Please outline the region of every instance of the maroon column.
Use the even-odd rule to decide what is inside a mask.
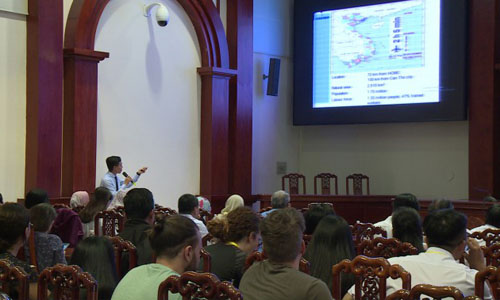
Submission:
[[[215,211],[224,205],[223,201],[227,197],[228,191],[228,156],[229,152],[228,145],[228,113],[229,81],[231,77],[235,75],[235,71],[221,68],[205,67],[197,69],[202,79],[201,112],[201,146],[200,177],[200,194],[205,195],[210,195]]]
[[[28,0],[29,14],[27,18],[27,100],[26,147],[25,186],[26,191],[36,187],[42,188],[48,191],[50,197],[59,197],[61,192],[62,118],[63,66],[62,50],[63,32],[63,0],[46,1]]]
[[[250,197],[252,193],[252,127],[253,77],[253,0],[239,0],[235,1],[227,1],[227,35],[230,59],[230,68],[238,71],[237,76],[231,79],[230,83],[229,104],[229,189],[230,194],[237,193],[241,195],[246,199]]]
[[[83,190],[91,192],[95,189],[96,165],[97,111],[98,81],[98,63],[109,56],[109,53],[93,51],[86,49],[64,49],[64,57],[65,86],[64,95],[64,146],[62,170],[63,174],[62,183],[63,196],[70,196],[74,191]]]
[[[496,0],[486,0],[484,1],[470,1],[469,14],[469,118],[469,196],[470,200],[479,200],[488,194],[493,194],[496,198],[500,196],[499,182],[500,178],[500,167],[499,163],[500,157],[498,141],[499,137],[499,104],[495,102],[495,80],[498,80],[499,74],[494,70],[495,60],[495,40],[500,28],[495,22],[498,13],[499,5]]]

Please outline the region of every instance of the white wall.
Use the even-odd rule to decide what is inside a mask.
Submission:
[[[292,120],[293,80],[292,75],[293,1],[283,0],[254,0],[254,71],[253,146],[253,193],[270,193],[281,187],[281,176],[276,174],[276,161],[287,161],[287,172],[297,172],[305,174],[308,180],[307,191],[313,193],[313,177],[319,172],[333,172],[339,176],[339,193],[345,194],[345,175],[361,172],[371,176],[371,194],[395,194],[405,192],[411,192],[422,198],[430,199],[444,197],[456,199],[466,199],[468,194],[468,122],[401,123],[361,125],[301,126],[293,127]],[[267,81],[262,81],[262,74],[267,72],[269,56],[281,58],[281,70],[279,97],[265,96],[265,85]]]
[[[24,198],[25,156],[26,123],[26,16],[0,11],[0,46],[0,167],[0,192],[3,196],[5,201],[15,201],[19,198]]]
[[[154,18],[145,18],[142,14],[143,1],[135,0],[110,1],[104,11],[97,30],[95,50],[110,52],[110,57],[99,64],[98,127],[96,168],[97,184],[106,171],[105,158],[111,155],[118,155],[122,157],[124,168],[129,174],[133,174],[139,167],[148,166],[149,170],[140,180],[136,186],[149,188],[153,193],[157,203],[176,208],[178,197],[184,193],[199,193],[200,149],[200,80],[195,69],[201,65],[196,33],[187,15],[176,0],[162,1],[170,11],[170,23],[165,27],[159,27]]]

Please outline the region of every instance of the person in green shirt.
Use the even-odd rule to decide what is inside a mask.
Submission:
[[[198,228],[194,222],[188,218],[179,215],[175,215],[167,218],[155,226],[149,237],[153,251],[157,254],[156,263],[148,264],[137,267],[128,272],[126,276],[120,281],[113,294],[112,300],[134,300],[138,299],[149,300],[157,300],[159,285],[171,275],[179,275],[184,272],[188,271],[195,270],[199,263],[201,246],[201,237]],[[181,300],[182,296],[178,293],[174,294],[169,294],[169,299],[174,300]]]

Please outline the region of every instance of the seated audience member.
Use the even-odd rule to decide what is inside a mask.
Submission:
[[[278,209],[285,208],[290,206],[290,197],[288,193],[282,190],[278,190],[280,191],[275,191],[271,197],[271,203],[272,209],[268,211],[261,213],[262,217],[265,217],[274,211]]]
[[[0,204],[3,204],[3,197],[1,193],[0,194]]]
[[[419,211],[420,207],[417,198],[413,194],[409,193],[404,193],[396,196],[393,201],[392,205],[393,209],[393,214],[399,207],[409,207]],[[387,234],[387,238],[392,238],[392,215],[384,220],[374,224],[374,226],[383,228]]]
[[[151,230],[154,223],[155,216],[154,213],[154,201],[152,193],[147,188],[135,188],[128,192],[124,199],[124,207],[127,220],[124,225],[124,230],[118,235],[125,240],[132,242],[137,249],[137,261],[138,265],[148,264],[152,262],[153,254],[149,240],[148,235]],[[126,256],[122,262],[123,270],[128,270],[128,258]]]
[[[264,245],[264,251],[269,259],[260,262],[256,262],[244,273],[240,285],[240,289],[246,300],[277,299],[288,299],[321,300],[331,299],[331,294],[326,284],[322,281],[298,270],[300,260],[305,249],[303,241],[303,232],[305,228],[303,216],[296,210],[292,208],[285,208],[274,211],[261,221],[260,229]]]
[[[442,209],[453,209],[454,207],[451,201],[446,199],[434,199],[430,204],[428,208],[428,211],[429,213],[435,210]]]
[[[402,242],[407,242],[411,244],[418,249],[419,253],[424,251],[423,236],[421,219],[419,213],[415,209],[407,207],[401,207],[392,214],[393,237],[396,238]]]
[[[111,192],[107,188],[99,187],[95,189],[94,195],[87,205],[79,214],[81,220],[83,225],[84,238],[93,235],[98,235],[98,233],[94,233],[94,219],[97,214],[102,211],[106,210],[112,198]]]
[[[238,288],[244,269],[246,257],[258,247],[260,238],[259,228],[260,218],[257,213],[246,207],[241,207],[232,211],[223,219],[214,219],[208,223],[209,232],[215,237],[221,240],[221,242],[205,247],[206,251],[210,253],[211,257],[211,272],[217,275],[221,281],[230,281]]]
[[[348,259],[352,260],[356,255],[355,251],[350,227],[342,217],[334,215],[327,215],[319,222],[303,257],[310,262],[310,274],[326,283],[331,291],[332,285],[332,266],[338,263],[344,259]],[[354,283],[354,276],[351,274],[341,274],[341,284],[342,294],[343,296]]]
[[[89,194],[85,191],[76,191],[78,192],[74,192],[70,199],[70,208],[82,207],[86,206],[89,202]]]
[[[57,213],[57,216],[54,222],[50,233],[54,234],[60,237],[63,243],[69,243],[69,248],[74,248],[83,237],[84,235],[82,222],[79,216],[76,212],[71,209],[64,208],[56,209]]]
[[[487,229],[500,229],[500,205],[496,204],[494,205],[493,205],[487,210],[485,224],[481,226],[471,229],[469,233],[480,232],[481,232]],[[481,240],[477,242],[479,242],[480,246],[485,246],[485,240]]]
[[[411,274],[411,282],[412,286],[420,284],[430,284],[438,286],[453,286],[459,289],[466,297],[474,294],[475,280],[475,276],[477,272],[486,268],[484,257],[482,252],[477,242],[471,238],[467,239],[466,230],[467,219],[466,216],[452,209],[444,209],[431,212],[424,220],[424,229],[426,237],[426,241],[429,246],[426,252],[423,252],[417,255],[411,255],[400,257],[395,257],[388,260],[391,264],[398,264]],[[388,295],[402,288],[400,279],[393,280],[389,278],[387,281],[387,293]],[[469,253],[465,255],[470,267],[457,262],[464,254],[464,249],[467,244],[469,248]],[[489,288],[485,284],[485,297],[482,299],[491,299],[491,294]],[[344,300],[353,299],[354,288],[353,286]]]
[[[45,190],[37,188],[34,188],[29,191],[26,195],[24,204],[27,209],[29,209],[34,206],[41,203],[50,203],[48,196],[48,194]]]
[[[135,268],[128,272],[126,276],[120,281],[114,292],[112,300],[154,300],[158,299],[158,289],[160,284],[171,275],[179,275],[187,271],[195,271],[199,263],[201,244],[201,237],[198,229],[195,223],[189,218],[179,215],[166,217],[163,222],[156,224],[150,236],[151,245],[154,251],[157,255],[156,263],[144,265]],[[173,294],[169,293],[168,299],[173,300],[181,300],[182,296],[178,293]]]
[[[102,237],[89,237],[83,240],[78,244],[73,253],[71,259],[71,265],[78,265],[83,271],[91,274],[98,283],[98,300],[110,300],[114,290],[118,282],[115,265],[115,258],[112,244],[108,238],[100,236]],[[80,299],[87,299],[83,296],[81,292]]]
[[[45,203],[44,203],[33,206],[30,210],[30,221],[34,227],[30,229],[35,231],[34,234],[36,258],[38,266],[40,272],[46,268],[60,263],[65,265],[66,263],[62,240],[56,235],[48,233],[52,226],[56,217],[56,212],[52,205]],[[30,251],[28,243],[26,243],[24,248],[25,252],[26,261],[30,261]]]
[[[38,275],[35,270],[31,268],[29,264],[20,260],[16,257],[19,251],[28,237],[30,232],[29,223],[30,225],[29,214],[27,209],[21,205],[16,203],[7,203],[0,206],[0,259],[8,260],[12,265],[21,267],[29,276],[28,280],[30,284],[29,289],[29,298],[33,300],[37,298],[37,285]],[[18,295],[9,295],[16,299]],[[12,290],[13,290],[18,287],[13,287]]]
[[[206,235],[208,231],[204,223],[200,220],[199,201],[194,195],[190,194],[183,194],[178,200],[178,208],[179,214],[186,217],[190,219],[198,226],[200,233],[202,237]]]
[[[228,213],[240,207],[244,207],[244,199],[239,195],[236,194],[232,195],[227,199],[225,203],[225,207],[220,211],[222,212],[215,217],[219,219],[226,217]]]
[[[304,214],[305,224],[306,228],[304,234],[311,235],[313,234],[315,229],[318,224],[322,219],[324,217],[328,215],[335,215],[335,211],[331,205],[323,203],[316,203],[309,205],[308,211]]]

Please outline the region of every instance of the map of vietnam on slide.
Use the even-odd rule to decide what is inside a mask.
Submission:
[[[440,0],[410,0],[367,6],[319,12],[314,14],[313,85],[313,108],[332,107],[426,103],[439,102],[439,74]]]

